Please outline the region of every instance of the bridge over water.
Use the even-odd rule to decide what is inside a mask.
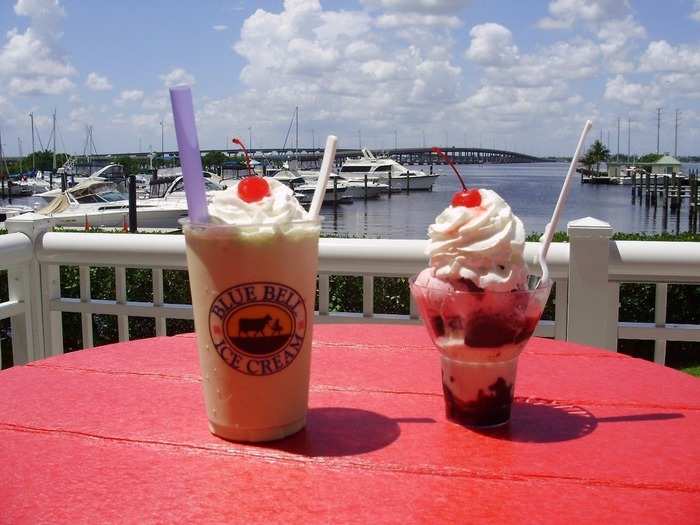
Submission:
[[[455,164],[510,163],[522,163],[545,162],[550,160],[522,153],[498,149],[480,148],[447,147],[442,149]],[[250,155],[257,160],[271,162],[298,159],[301,164],[319,164],[324,152],[321,147],[311,148],[301,148],[297,150],[293,149],[269,148],[253,148],[249,150]],[[373,150],[374,155],[378,157],[387,156],[392,158],[405,165],[417,165],[444,164],[443,160],[431,151],[431,148],[400,148],[394,149]],[[92,157],[93,161],[99,159],[106,161],[121,156],[128,156],[134,158],[148,159],[149,153],[142,153],[129,152],[107,155],[97,155]],[[362,155],[362,151],[358,149],[341,149],[337,150],[336,163],[340,164],[350,157],[358,157]],[[217,148],[209,150],[202,150],[202,154],[213,152],[222,152],[234,156],[240,153],[239,149],[222,150]],[[178,151],[167,151],[162,154],[167,158],[178,157]]]
[[[497,149],[448,147],[442,149],[455,164],[506,163],[523,163],[544,162],[548,160],[523,153]],[[432,152],[431,148],[400,148],[394,149],[374,150],[374,155],[378,157],[383,156],[388,156],[405,165],[417,165],[444,164],[443,160]],[[256,159],[285,160],[296,158],[302,163],[313,162],[320,162],[324,150],[320,148],[300,148],[297,152],[293,150],[282,151],[278,149],[267,148],[250,150],[250,154]],[[357,149],[338,149],[336,155],[336,161],[341,164],[346,158],[362,156],[362,151]],[[240,150],[224,150],[225,153],[235,154]]]

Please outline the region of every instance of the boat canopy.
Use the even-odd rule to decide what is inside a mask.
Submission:
[[[114,183],[109,181],[96,179],[87,179],[64,192],[59,194],[46,206],[37,212],[41,214],[48,215],[62,212],[69,208],[72,199],[78,202],[91,202],[96,201],[105,202],[109,202],[117,200],[124,200],[124,196],[116,192],[116,187]],[[90,197],[102,194],[102,197]]]
[[[70,207],[70,202],[66,194],[60,194],[51,201],[48,205],[43,208],[38,210],[37,213],[44,215],[50,215],[62,212],[66,210]]]

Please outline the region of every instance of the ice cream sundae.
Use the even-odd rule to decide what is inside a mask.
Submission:
[[[430,258],[429,266],[418,274],[412,283],[412,291],[432,340],[442,353],[442,378],[448,419],[470,426],[492,426],[509,421],[518,356],[537,325],[549,293],[550,285],[530,276],[524,260],[525,232],[521,220],[514,215],[510,207],[496,192],[486,189],[468,189],[453,164],[444,156],[462,183],[462,190],[454,195],[449,206],[438,215],[428,230],[429,242],[426,251]],[[445,154],[437,148],[433,149],[439,155]]]

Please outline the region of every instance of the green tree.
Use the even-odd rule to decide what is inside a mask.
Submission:
[[[592,166],[596,163],[596,159],[593,156],[590,150],[581,158],[580,162],[589,170],[591,170]]]
[[[220,173],[221,166],[228,158],[225,154],[219,151],[211,151],[203,155],[202,162],[204,169],[214,169]]]
[[[650,153],[643,156],[638,159],[638,162],[648,163],[652,163],[657,161],[663,156],[660,154],[654,153]]]
[[[119,164],[123,167],[126,174],[129,175],[137,174],[141,169],[141,160],[127,156],[119,156],[113,161],[117,164]]]
[[[34,164],[36,170],[47,171],[53,171],[53,151],[46,149],[42,151],[36,151],[33,155],[34,162],[32,159],[32,154],[26,156],[22,162],[23,169],[30,170]],[[56,154],[56,168],[60,167],[67,161],[67,155],[62,153]]]
[[[590,147],[586,154],[584,158],[592,164],[596,163],[596,174],[600,174],[600,163],[608,160],[610,156],[610,152],[608,148],[600,141],[596,140]]]

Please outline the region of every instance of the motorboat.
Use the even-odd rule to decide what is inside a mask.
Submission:
[[[336,173],[329,174],[329,187],[346,187],[345,196],[355,199],[372,199],[379,198],[381,194],[388,192],[389,186],[380,182],[377,176],[367,176],[367,180],[365,185],[365,178],[355,179],[350,179]],[[298,175],[302,176],[307,183],[316,184],[319,175],[319,171],[309,170],[298,170]]]
[[[348,187],[343,183],[339,183],[335,184],[329,181],[326,186],[326,190],[322,204],[351,203],[353,200],[352,196],[347,193]],[[315,182],[307,182],[294,187],[295,194],[299,194],[298,200],[303,203],[311,202],[312,198],[317,186]]]
[[[80,177],[66,174],[66,183],[69,188],[90,180],[97,180],[113,182],[124,182],[126,174],[122,165],[116,164],[109,164],[92,173],[89,177]],[[65,174],[62,172],[63,168],[59,168],[57,175],[58,183],[59,187],[54,189],[48,189],[40,193],[34,195],[43,199],[47,202],[51,201],[56,197],[64,193],[60,187],[62,176]],[[56,185],[56,179],[53,184]]]
[[[293,189],[300,185],[307,183],[305,179],[298,171],[284,168],[277,171],[270,175],[268,171],[268,176],[280,182]]]
[[[286,163],[283,168],[276,171],[271,177],[281,182],[291,188],[295,193],[295,197],[302,203],[310,203],[316,189],[319,172],[311,170],[299,170],[295,168],[290,168]],[[353,197],[349,187],[344,181],[335,181],[329,180],[324,197],[323,204],[342,203],[347,203],[352,202]]]
[[[46,206],[36,212],[51,218],[56,226],[60,226],[121,227],[128,221],[129,205],[127,196],[119,191],[114,182],[96,179],[90,179],[82,182],[57,196]],[[178,220],[187,216],[187,207],[185,199],[138,199],[136,204],[137,220],[138,226],[148,228],[179,228]]]
[[[628,167],[621,169],[617,178],[617,185],[631,185],[634,177],[642,175],[645,173],[642,169],[635,166],[628,166]]]
[[[23,205],[2,205],[0,208],[0,224],[5,222],[6,219],[25,213],[32,212],[33,208]]]
[[[185,201],[186,199],[184,180],[182,174],[173,180],[167,188],[162,198],[164,200],[172,201],[179,200]],[[226,189],[224,186],[206,177],[204,178],[205,190],[208,200],[211,201],[214,192],[222,191]]]
[[[427,174],[419,170],[410,170],[391,158],[385,157],[377,157],[367,149],[362,149],[362,156],[357,158],[348,158],[338,171],[338,175],[345,177],[349,181],[362,182],[364,188],[364,175],[376,177],[378,183],[384,184],[393,191],[414,190],[423,190],[430,191],[438,175]]]
[[[26,197],[49,190],[49,186],[48,182],[43,180],[32,174],[22,174],[20,175],[11,175],[8,181],[9,195],[13,197]]]

